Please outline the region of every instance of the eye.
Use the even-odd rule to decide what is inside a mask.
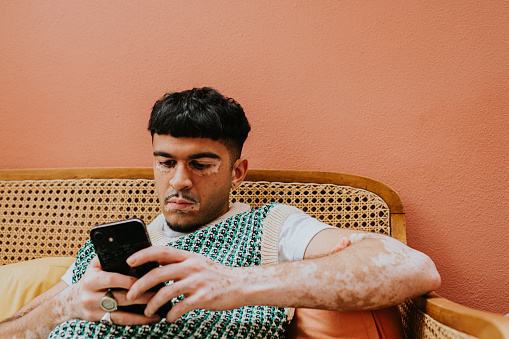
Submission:
[[[173,160],[168,160],[166,161],[160,161],[158,162],[160,166],[167,168],[170,168],[174,167],[176,162]]]
[[[197,161],[191,161],[189,164],[189,166],[193,169],[200,171],[208,169],[213,165],[209,164],[201,163]]]

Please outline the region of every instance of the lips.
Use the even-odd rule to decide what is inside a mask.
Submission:
[[[170,210],[183,211],[181,212],[193,210],[195,209],[195,202],[194,202],[190,200],[181,198],[174,197],[166,201],[166,210]]]

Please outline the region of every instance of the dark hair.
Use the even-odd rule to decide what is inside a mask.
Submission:
[[[222,142],[228,148],[232,164],[240,157],[243,145],[251,128],[242,107],[234,99],[225,97],[212,88],[204,87],[180,92],[168,93],[154,104],[149,121],[148,129],[152,134],[169,135],[176,137],[206,138]]]

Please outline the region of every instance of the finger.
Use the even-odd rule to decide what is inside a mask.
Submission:
[[[130,313],[121,311],[115,311],[110,313],[111,320],[114,324],[121,325],[145,325],[154,323],[160,321],[161,317],[157,315],[154,315],[150,317],[146,317],[145,315],[141,314]]]
[[[173,264],[153,269],[139,279],[131,286],[127,295],[127,300],[133,300],[139,297],[143,293],[148,290],[157,285],[163,283],[170,281],[177,281],[183,278],[185,272],[182,267],[182,265],[177,264]]]
[[[147,262],[153,261],[157,262],[162,265],[165,265],[173,263],[177,263],[195,255],[197,255],[188,251],[176,249],[168,246],[152,246],[141,250],[130,256],[127,260],[128,265],[132,267],[138,266]]]
[[[156,293],[157,292],[152,292],[150,291],[142,294],[138,297],[132,300],[130,300],[126,298],[127,290],[113,290],[112,292],[114,298],[119,306],[125,306],[135,304],[146,304],[153,298]]]
[[[83,283],[91,290],[104,290],[116,288],[117,289],[123,289],[128,290],[137,280],[137,278],[113,272],[100,271],[94,275],[89,277],[89,279],[85,279]]]
[[[97,269],[102,270],[101,267],[100,262],[97,256],[97,254],[91,261],[87,269],[87,270],[91,268],[93,269]]]
[[[103,271],[101,267],[100,262],[96,255],[91,261],[86,271],[85,276],[90,279],[89,282],[92,288],[97,290],[102,289],[115,288],[119,288],[128,289],[136,282],[137,278],[121,274],[120,273]],[[85,279],[85,284],[87,284],[87,279]]]
[[[186,295],[188,291],[187,288],[187,284],[184,282],[176,282],[178,283],[173,283],[164,287],[160,289],[148,303],[145,309],[145,315],[150,316],[154,314],[159,308],[168,302],[172,299],[177,297],[181,295]]]
[[[176,303],[172,308],[167,314],[166,317],[166,321],[170,323],[174,322],[185,314],[193,310],[198,308],[192,300],[192,297],[191,297],[183,299],[181,302]]]

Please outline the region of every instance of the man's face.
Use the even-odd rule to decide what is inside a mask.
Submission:
[[[169,135],[153,134],[154,168],[155,182],[162,210],[169,225],[173,230],[183,232],[190,232],[224,214],[229,209],[229,194],[235,173],[235,165],[233,171],[230,166],[230,157],[226,147],[218,141],[202,138],[175,138]]]

